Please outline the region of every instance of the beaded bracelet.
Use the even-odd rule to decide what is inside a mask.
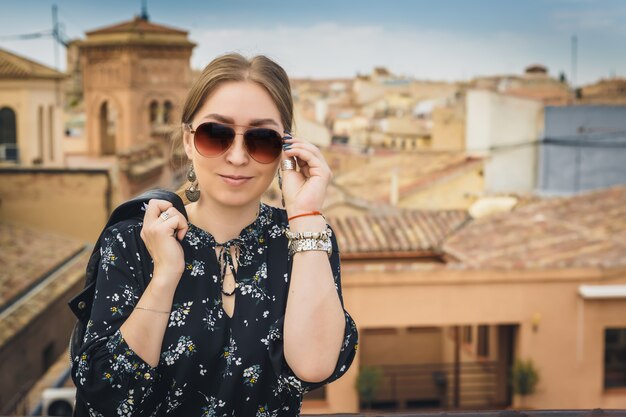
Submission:
[[[289,229],[285,229],[285,234],[289,240],[300,239],[324,239],[332,237],[332,231],[327,224],[326,230],[315,232],[300,232],[296,233],[292,232]]]
[[[292,257],[296,253],[306,251],[325,251],[330,258],[332,251],[332,244],[330,238],[321,239],[305,238],[300,239],[295,239],[289,240],[288,245],[289,252]]]
[[[288,246],[289,252],[292,256],[296,253],[304,251],[315,250],[321,250],[326,252],[330,258],[332,251],[331,235],[332,237],[332,230],[327,223],[325,230],[313,232],[300,232],[296,233],[292,232],[287,228],[285,228],[285,234],[288,239]]]

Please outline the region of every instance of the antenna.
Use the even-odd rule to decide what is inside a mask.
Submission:
[[[54,51],[55,69],[59,70],[59,52],[58,47],[59,33],[57,13],[57,8],[56,4],[52,4],[52,21],[53,25],[52,34],[53,37]]]
[[[60,44],[67,48],[69,43],[66,39],[61,25],[58,20],[57,9],[56,3],[52,7],[52,20],[53,26],[51,34],[53,39],[54,49],[55,69],[59,70],[59,50],[58,46]]]
[[[571,81],[572,85],[572,89],[575,90],[576,89],[577,65],[577,36],[573,34],[571,41],[571,51],[572,79]]]
[[[141,13],[140,18],[148,22],[149,18],[147,10],[147,0],[142,0],[141,3],[142,4],[141,9]]]

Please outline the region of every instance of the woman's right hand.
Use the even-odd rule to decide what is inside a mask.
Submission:
[[[180,242],[187,232],[188,224],[185,217],[169,201],[157,199],[150,199],[147,206],[140,235],[146,246],[153,260],[154,265],[153,278],[169,280],[160,284],[176,287],[185,269],[184,253]],[[166,221],[160,216],[163,212],[167,212],[169,216]]]

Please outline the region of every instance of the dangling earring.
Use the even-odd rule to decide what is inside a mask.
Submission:
[[[277,171],[278,178],[278,182],[281,194],[281,203],[283,208],[285,208],[285,203],[283,194],[282,189],[282,177],[280,171],[280,167]]]
[[[190,187],[185,190],[185,194],[187,198],[190,202],[197,202],[200,196],[200,192],[197,186],[197,180],[195,172],[193,168],[193,163],[191,163],[189,169],[187,173],[187,178],[191,183]]]

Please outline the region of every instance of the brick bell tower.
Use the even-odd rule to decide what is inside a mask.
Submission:
[[[182,102],[191,84],[190,56],[195,45],[188,38],[188,32],[150,22],[144,5],[143,13],[131,20],[87,32],[85,39],[76,41],[79,55],[83,84],[83,94],[86,124],[87,153],[91,156],[119,155],[142,146],[154,139],[165,138],[173,125],[179,120]]]

